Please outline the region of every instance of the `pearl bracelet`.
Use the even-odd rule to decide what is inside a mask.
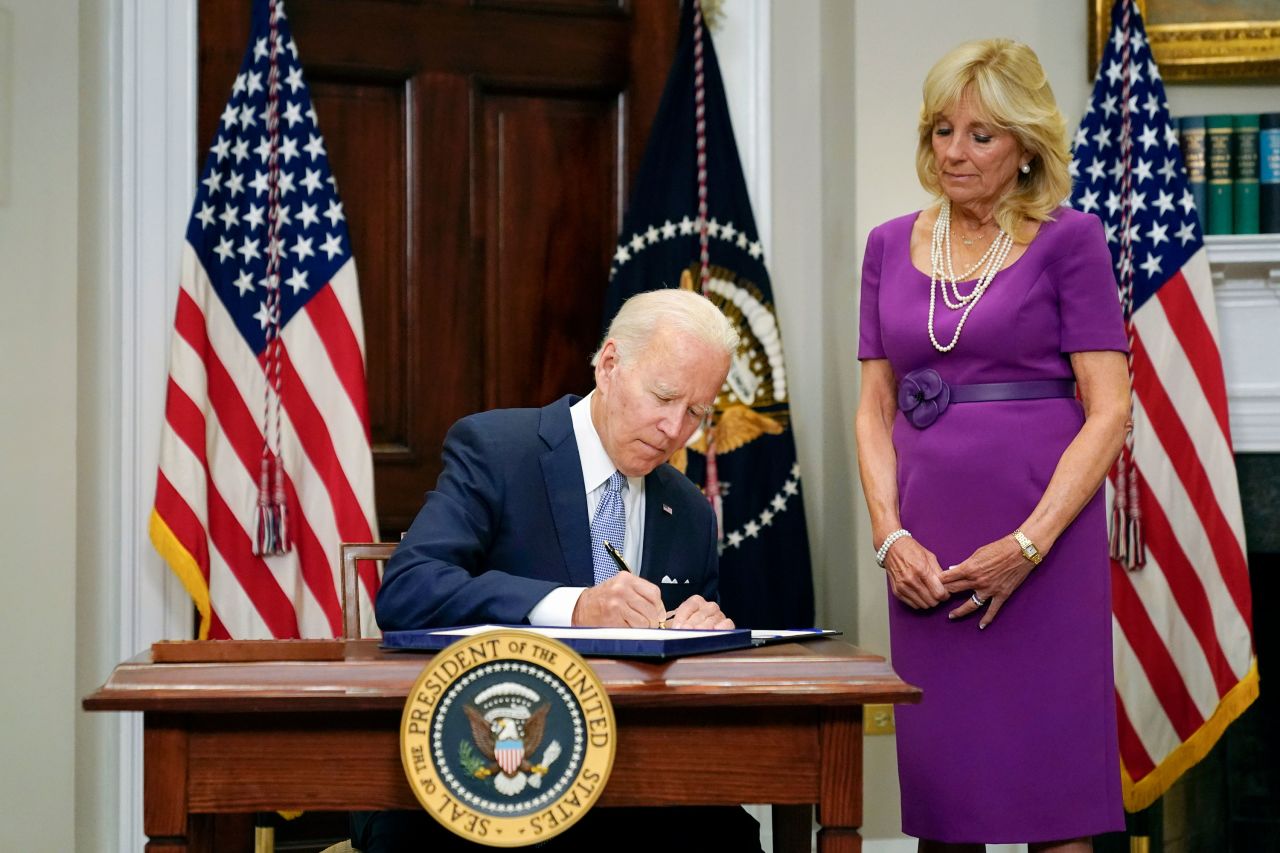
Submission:
[[[900,528],[890,533],[885,539],[876,553],[876,560],[879,567],[884,568],[884,562],[890,548],[895,542],[904,537],[910,537],[911,535],[909,531]]]

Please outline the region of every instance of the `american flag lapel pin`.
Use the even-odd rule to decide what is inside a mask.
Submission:
[[[667,515],[672,515],[673,513],[671,506],[663,502],[662,507],[662,511]]]

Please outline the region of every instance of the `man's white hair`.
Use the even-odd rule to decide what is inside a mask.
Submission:
[[[613,338],[621,361],[626,362],[643,350],[658,329],[667,329],[688,334],[712,348],[720,350],[729,358],[733,357],[740,343],[740,337],[732,322],[712,303],[700,294],[681,289],[665,288],[641,293],[631,297],[621,307],[611,322],[600,347],[591,358],[591,365],[596,366],[605,342]]]

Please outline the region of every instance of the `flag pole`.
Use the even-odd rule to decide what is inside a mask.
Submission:
[[[1159,798],[1148,807],[1130,815],[1128,823],[1129,839],[1129,853],[1150,853],[1154,849],[1161,849],[1163,845],[1163,798]]]
[[[275,841],[273,817],[272,813],[264,813],[260,812],[255,815],[254,840],[254,853],[275,853]]]

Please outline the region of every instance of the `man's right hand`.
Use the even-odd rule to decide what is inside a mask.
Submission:
[[[658,586],[631,573],[621,572],[612,578],[593,587],[585,589],[579,597],[572,615],[572,625],[576,627],[634,627],[649,628],[656,627],[666,613]]]

